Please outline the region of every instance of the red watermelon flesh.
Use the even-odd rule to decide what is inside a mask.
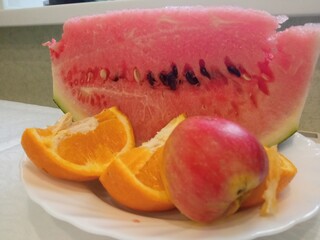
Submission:
[[[283,18],[275,17],[265,12],[229,7],[210,8],[206,7],[170,7],[172,8],[129,10],[112,12],[102,15],[74,18],[65,22],[62,38],[58,43],[54,40],[47,43],[50,49],[52,64],[54,99],[63,110],[72,113],[76,119],[92,115],[107,107],[118,106],[131,120],[138,143],[148,140],[168,122],[182,112],[189,116],[196,115],[208,115],[221,116],[236,122],[249,130],[265,145],[275,144],[285,139],[297,130],[319,52],[320,40],[320,27],[312,24],[294,27],[281,31],[277,31]]]

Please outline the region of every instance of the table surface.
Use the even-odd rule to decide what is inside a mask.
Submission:
[[[17,240],[35,240],[42,239],[51,240],[61,239],[65,240],[72,239],[83,240],[88,239],[93,240],[112,239],[105,237],[99,236],[87,233],[75,227],[70,224],[56,219],[47,213],[38,205],[29,199],[21,181],[20,172],[20,164],[24,154],[23,150],[20,144],[20,138],[24,129],[28,127],[45,127],[54,123],[63,113],[58,109],[26,104],[0,100],[0,187],[1,191],[0,198],[0,239]],[[288,239],[293,240],[313,240],[320,239],[320,213],[306,222],[301,223],[282,233],[268,237],[258,238],[261,240],[284,240]]]

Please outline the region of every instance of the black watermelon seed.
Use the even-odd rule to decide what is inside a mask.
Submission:
[[[229,73],[234,75],[238,77],[241,77],[241,73],[236,67],[232,65],[228,65],[227,68],[227,69]]]
[[[241,77],[241,73],[240,71],[232,62],[228,56],[226,56],[224,62],[226,66],[229,73],[236,76],[237,77]]]
[[[167,74],[163,72],[162,71],[159,75],[159,77],[160,81],[164,84],[163,85],[167,86],[172,90],[176,90],[177,88],[177,82],[178,84],[177,77],[176,78],[175,73],[171,72]]]
[[[199,62],[200,72],[201,74],[209,79],[211,79],[211,75],[210,74],[207,70],[205,66],[205,63],[203,59],[200,59]]]
[[[195,75],[194,72],[189,70],[190,71],[186,71],[185,76],[187,81],[192,85],[200,85],[200,83],[198,79]]]
[[[146,76],[148,81],[151,86],[154,86],[156,81],[156,79],[154,77],[152,72],[150,70],[147,74],[147,76]]]
[[[169,86],[171,90],[176,90],[177,88],[177,78],[173,72],[169,73],[166,77],[168,85]]]
[[[160,81],[164,84],[162,85],[168,86],[169,84],[168,83],[167,74],[163,72],[162,71],[159,75],[159,77]]]
[[[211,79],[211,77],[209,73],[206,69],[205,67],[200,67],[200,70],[201,74],[209,79]]]
[[[113,77],[115,78],[111,79],[115,82],[116,82],[121,78],[117,75]]]
[[[178,70],[176,65],[174,64],[172,64],[171,68],[172,66],[172,73],[177,79],[178,75]]]

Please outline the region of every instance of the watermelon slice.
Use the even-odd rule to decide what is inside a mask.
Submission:
[[[265,145],[277,144],[294,133],[297,129],[319,53],[320,39],[320,27],[312,24],[292,27],[283,31],[276,31],[285,17],[275,17],[265,12],[231,7],[171,7],[159,9],[122,10],[105,14],[71,19],[65,22],[62,38],[58,43],[54,40],[45,44],[50,48],[52,64],[54,101],[65,111],[71,112],[76,119],[92,115],[107,107],[118,106],[131,120],[138,143],[148,140],[169,121],[181,113],[189,115],[210,115],[221,116],[236,122],[249,130]]]

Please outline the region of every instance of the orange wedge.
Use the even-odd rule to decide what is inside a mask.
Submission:
[[[36,166],[53,176],[63,179],[78,181],[83,181],[97,179],[114,158],[118,154],[125,152],[134,147],[135,143],[132,127],[126,116],[119,111],[116,107],[111,107],[94,116],[73,123],[71,114],[67,113],[54,125],[44,129],[36,128],[29,128],[24,131],[21,139],[21,143],[28,157]]]
[[[161,131],[157,133],[155,137],[139,146],[128,151],[118,156],[109,166],[100,177],[100,181],[109,194],[115,201],[128,208],[140,211],[162,211],[172,209],[174,207],[164,187],[161,177],[161,171],[160,167],[162,162],[162,153],[164,144],[168,137],[176,126],[186,118],[183,114],[168,123]]]
[[[246,197],[241,204],[241,208],[246,208],[258,205],[263,203],[261,210],[261,215],[266,215],[273,214],[276,210],[276,197],[286,188],[297,173],[297,169],[292,162],[279,152],[278,152],[276,147],[269,148],[265,147],[265,149],[268,155],[269,163],[269,172],[267,176],[263,182],[256,188],[251,191]]]

